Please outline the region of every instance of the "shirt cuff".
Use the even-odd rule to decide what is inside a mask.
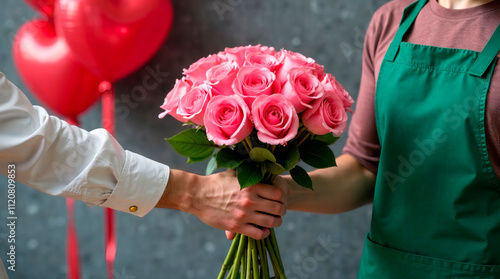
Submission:
[[[101,207],[107,207],[116,210],[132,214],[141,217],[145,215],[155,207],[165,190],[171,169],[167,166],[132,152],[126,150],[126,157],[124,166],[122,172],[114,189],[109,197],[104,203],[100,204]]]

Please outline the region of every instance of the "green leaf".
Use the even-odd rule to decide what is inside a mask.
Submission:
[[[306,171],[301,167],[297,165],[291,171],[290,169],[290,174],[293,180],[298,184],[306,188],[313,190],[312,183],[312,181],[310,177]]]
[[[192,158],[188,158],[187,162],[188,164],[198,162],[203,161],[209,158],[212,154],[208,154],[208,156],[200,157]]]
[[[205,175],[209,175],[213,173],[217,168],[216,155],[214,155],[209,161],[206,168]]]
[[[264,177],[265,169],[262,164],[260,164],[253,162],[244,161],[237,169],[236,175],[241,188],[242,189],[256,184],[260,182]]]
[[[249,155],[252,161],[257,162],[264,162],[267,160],[272,162],[276,162],[276,158],[275,157],[271,152],[271,151],[265,148],[258,147],[254,147],[250,152]]]
[[[175,151],[182,155],[193,159],[191,161],[201,158],[207,159],[213,152],[216,146],[208,140],[205,131],[201,130],[193,129],[188,129],[170,138],[166,139],[170,144]]]
[[[216,157],[217,167],[226,168],[236,169],[245,159],[244,157],[235,150],[233,150],[229,148],[224,148],[217,153]]]
[[[326,168],[336,166],[335,157],[332,150],[328,146],[327,144],[321,141],[317,140],[311,140],[305,142],[301,145],[299,149],[301,158],[304,162],[313,167],[318,168]]]
[[[318,140],[323,142],[327,144],[328,145],[330,145],[336,142],[340,137],[335,137],[332,132],[327,134],[323,135],[315,135],[311,138],[314,140]]]
[[[281,165],[288,171],[292,169],[297,165],[300,160],[300,155],[298,147],[294,144],[289,144],[285,147],[281,146],[276,147],[275,154],[277,158],[277,162]]]
[[[265,161],[265,166],[268,172],[272,174],[278,174],[278,175],[283,173],[287,171],[284,167],[277,163],[268,161],[266,163]]]

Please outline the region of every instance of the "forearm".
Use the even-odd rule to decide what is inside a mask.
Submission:
[[[319,213],[342,213],[372,202],[375,182],[375,175],[366,169],[353,157],[347,154],[345,154],[337,158],[337,167],[316,170],[309,173],[313,182],[313,191],[297,185],[288,175],[284,177],[289,187],[289,195],[287,209],[290,210],[305,211]]]
[[[199,175],[175,169],[171,169],[168,182],[164,192],[163,192],[162,196],[156,206],[156,207],[161,208],[167,208],[181,210],[187,212],[193,213],[194,207],[193,200],[196,194],[196,189],[202,182]]]

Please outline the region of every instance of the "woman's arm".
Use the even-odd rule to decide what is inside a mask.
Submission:
[[[329,213],[329,214],[346,212],[372,202],[375,183],[375,175],[360,164],[355,158],[348,154],[345,154],[337,158],[337,167],[333,167],[325,169],[320,169],[310,172],[309,174],[313,182],[313,190],[307,189],[295,183],[290,176],[284,176],[284,180],[277,179],[275,183],[287,188],[288,195],[287,210],[305,211],[319,213]]]

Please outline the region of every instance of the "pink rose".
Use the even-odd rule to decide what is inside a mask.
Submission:
[[[276,51],[275,51],[274,47],[261,46],[260,51],[265,54],[275,55]]]
[[[315,74],[318,78],[319,80],[323,80],[325,76],[326,75],[324,70],[324,66],[317,63],[314,63],[313,67],[315,70]]]
[[[210,56],[202,58],[195,62],[196,63],[191,64],[189,68],[183,70],[183,74],[186,76],[186,80],[191,82],[193,86],[201,85],[205,80],[207,71],[211,68],[222,63],[223,62],[228,61],[216,55],[210,55]]]
[[[260,45],[252,46],[253,45],[239,47],[229,48],[225,48],[224,52],[220,52],[219,51],[218,56],[222,57],[230,61],[235,61],[238,65],[238,66],[242,67],[245,61],[245,57],[246,53],[251,52],[260,52],[261,50],[261,45],[259,44]]]
[[[238,64],[234,62],[224,62],[209,69],[206,74],[206,82],[210,85],[222,95],[230,95],[234,94],[232,87],[232,84],[239,70]]]
[[[253,125],[250,118],[250,110],[242,98],[236,95],[225,96],[220,95],[212,98],[212,99],[209,103],[204,116],[206,125],[207,138],[219,146],[226,145],[232,145],[241,141],[246,137],[250,135],[253,129]]]
[[[312,58],[308,58],[301,54],[286,50],[282,49],[276,56],[281,63],[281,64],[277,69],[276,73],[277,79],[280,83],[285,83],[287,80],[288,74],[291,69],[297,67],[310,67],[314,68],[315,62]]]
[[[280,85],[276,82],[275,78],[275,74],[270,71],[266,68],[260,68],[252,66],[247,66],[240,68],[236,78],[233,83],[232,87],[235,93],[241,96],[245,101],[251,109],[252,105],[254,99],[261,95],[269,95],[273,93],[279,93],[280,89]]]
[[[264,53],[254,52],[249,52],[246,55],[245,67],[246,66],[264,67],[266,68],[273,72],[278,65],[280,64],[279,60],[273,55]]]
[[[350,108],[354,101],[349,94],[344,88],[335,78],[335,77],[330,74],[327,74],[322,81],[323,86],[326,92],[327,91],[332,91],[336,93],[342,101],[344,106],[347,111],[353,112]]]
[[[165,110],[164,112],[159,115],[159,118],[163,118],[165,115],[169,114],[179,121],[184,122],[188,121],[181,116],[177,114],[177,110],[180,100],[185,94],[191,90],[191,85],[182,78],[181,80],[177,79],[174,87],[167,95],[161,108]]]
[[[280,93],[293,104],[298,114],[306,109],[312,107],[311,104],[314,100],[319,99],[323,96],[323,87],[321,83],[314,74],[314,69],[310,68],[298,67],[300,68],[292,68],[289,72],[288,77],[288,81],[284,85]]]
[[[276,94],[268,96],[263,95],[256,98],[253,104],[252,111],[252,117],[257,131],[257,135],[260,141],[274,145],[284,145],[297,135],[299,124],[298,116],[292,104],[280,94]]]
[[[327,91],[322,99],[314,101],[311,108],[303,112],[302,117],[302,121],[308,130],[309,129],[313,134],[322,135],[332,132],[335,136],[339,136],[346,128],[348,117],[342,101],[338,95],[331,91]]]
[[[181,98],[177,110],[177,114],[181,116],[185,119],[194,123],[198,125],[204,125],[204,114],[208,103],[212,97],[212,88],[207,84],[201,84],[201,85],[194,87]]]

